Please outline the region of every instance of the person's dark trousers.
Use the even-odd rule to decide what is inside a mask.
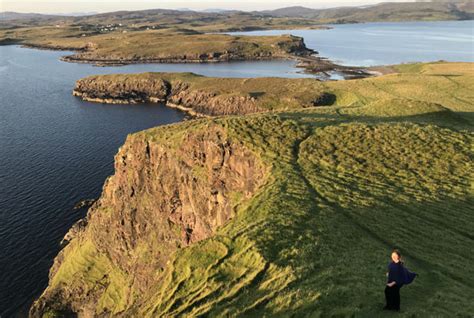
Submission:
[[[391,287],[387,286],[386,285],[385,292],[386,304],[385,309],[392,310],[400,310],[400,290],[399,286],[395,285]]]

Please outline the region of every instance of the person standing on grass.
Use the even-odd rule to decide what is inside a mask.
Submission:
[[[387,275],[388,277],[385,292],[386,304],[383,310],[391,310],[400,311],[400,288],[406,284],[410,284],[414,279],[417,274],[409,271],[404,267],[401,257],[401,253],[398,249],[394,249],[391,254],[391,260],[392,260],[388,266],[388,271]]]

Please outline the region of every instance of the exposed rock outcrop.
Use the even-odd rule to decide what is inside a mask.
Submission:
[[[116,80],[112,77],[106,77],[92,76],[77,81],[72,95],[79,96],[85,100],[94,102],[109,103],[121,103],[130,104],[142,102],[166,102],[171,89],[171,83],[160,78],[148,77],[143,77],[137,80],[131,77],[124,80]]]
[[[80,221],[65,238],[71,242],[60,252],[51,270],[49,287],[31,309],[31,317],[40,317],[47,312],[58,315],[79,314],[85,316],[98,315],[119,309],[106,307],[108,297],[114,298],[116,303],[126,303],[132,299],[134,294],[146,291],[159,277],[158,273],[167,266],[167,260],[174,251],[209,237],[221,226],[233,217],[235,205],[251,197],[263,182],[267,173],[255,155],[240,143],[229,138],[223,128],[210,124],[206,124],[198,130],[185,131],[180,137],[166,132],[174,127],[159,127],[160,136],[157,140],[157,131],[146,131],[130,136],[115,158],[115,174],[106,181],[101,197],[88,212],[87,221]]]
[[[146,102],[164,103],[171,107],[178,108],[193,115],[200,116],[236,115],[260,112],[266,110],[256,104],[256,98],[249,96],[219,95],[211,91],[192,87],[186,80],[160,78],[145,74],[138,78],[133,76],[123,77],[117,80],[113,77],[95,76],[90,77],[77,81],[72,95],[78,96],[87,101],[104,103],[131,104]]]

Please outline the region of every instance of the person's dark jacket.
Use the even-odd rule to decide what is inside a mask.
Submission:
[[[387,283],[391,283],[391,282],[395,281],[397,286],[400,287],[404,284],[404,270],[403,266],[401,262],[395,263],[396,262],[391,262],[388,266],[388,278]]]
[[[391,283],[391,282],[395,281],[397,286],[401,287],[406,284],[410,284],[415,278],[417,274],[409,271],[401,262],[395,263],[396,262],[391,262],[388,266],[388,278],[387,283]]]
[[[403,276],[404,282],[403,280],[404,285],[407,285],[413,282],[413,281],[417,275],[416,273],[410,271],[403,265],[402,264],[403,272]]]

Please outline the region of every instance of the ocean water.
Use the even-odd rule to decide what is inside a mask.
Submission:
[[[414,62],[429,62],[441,60],[474,62],[474,21],[464,21],[418,22],[389,23],[371,23],[336,25],[332,25],[333,29],[329,30],[279,30],[230,33],[238,35],[268,35],[291,34],[303,37],[307,46],[318,51],[320,55],[343,65],[358,66],[368,66],[387,65]]]
[[[63,53],[25,49],[12,46],[0,47],[0,317],[9,317],[30,303],[46,286],[48,269],[59,250],[59,242],[72,224],[85,215],[86,210],[72,210],[75,203],[85,198],[98,198],[105,178],[113,173],[113,157],[129,133],[160,125],[183,121],[184,114],[161,105],[103,105],[84,102],[70,94],[75,81],[84,76],[96,73],[113,72],[113,69],[100,69],[85,65],[66,64],[57,60]]]

